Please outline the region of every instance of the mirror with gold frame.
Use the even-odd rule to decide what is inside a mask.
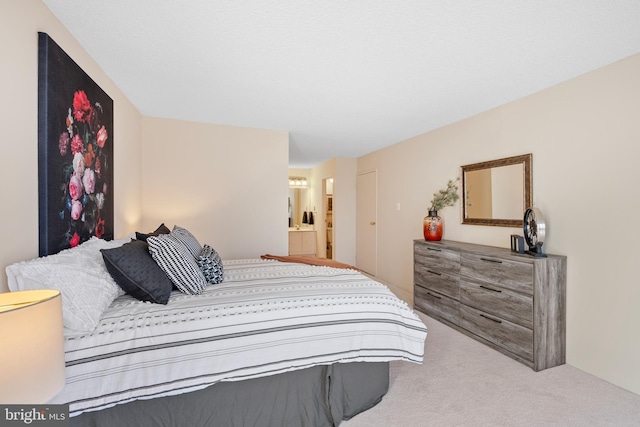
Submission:
[[[523,155],[461,166],[462,186],[462,223],[466,224],[511,227],[522,227],[524,211],[532,205],[532,154]]]

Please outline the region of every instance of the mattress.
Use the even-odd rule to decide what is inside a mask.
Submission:
[[[136,400],[173,395],[201,389],[222,381],[237,381],[268,376],[319,365],[355,362],[385,362],[399,359],[422,364],[426,327],[409,306],[393,295],[387,287],[354,270],[254,259],[224,261],[224,283],[207,287],[203,294],[194,296],[173,292],[167,306],[142,302],[126,295],[117,298],[103,314],[96,329],[90,333],[65,338],[66,386],[50,403],[68,403],[71,416]]]

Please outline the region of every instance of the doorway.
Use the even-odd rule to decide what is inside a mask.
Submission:
[[[334,228],[334,217],[333,213],[334,207],[334,181],[333,177],[323,179],[323,206],[325,222],[325,242],[326,252],[325,257],[328,259],[334,259],[334,235],[335,237]]]

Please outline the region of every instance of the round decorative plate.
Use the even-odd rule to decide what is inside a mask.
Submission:
[[[533,249],[536,245],[540,245],[544,242],[545,234],[545,225],[544,218],[540,209],[534,207],[526,209],[524,216],[524,221],[523,230],[525,239],[529,247]]]

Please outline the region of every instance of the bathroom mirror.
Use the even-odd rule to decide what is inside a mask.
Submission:
[[[524,211],[532,205],[532,154],[518,156],[483,162],[462,166],[462,192],[463,224],[515,227],[522,227]]]
[[[288,205],[289,227],[295,227],[296,225],[300,227],[305,227],[308,225],[303,223],[303,217],[305,210],[308,210],[308,198],[307,194],[308,190],[307,188],[291,188],[290,186],[289,190]]]

